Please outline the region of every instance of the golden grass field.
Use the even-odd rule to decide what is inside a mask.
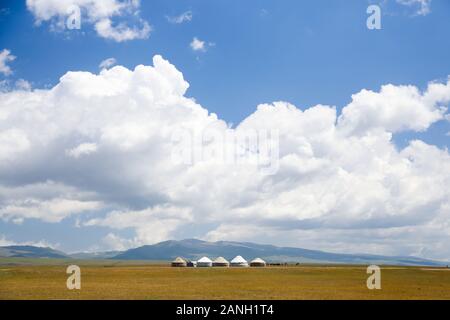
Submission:
[[[366,286],[367,275],[365,266],[296,266],[238,269],[240,268],[172,268],[165,264],[151,264],[147,262],[83,261],[12,259],[0,259],[0,299],[229,299],[233,300],[246,299],[276,299],[280,300],[301,299],[450,299],[450,269],[421,267],[382,267],[382,289],[370,291]],[[66,285],[66,267],[70,264],[78,264],[81,268],[81,290],[67,290]]]

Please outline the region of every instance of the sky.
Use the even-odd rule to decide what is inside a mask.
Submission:
[[[450,118],[448,108],[450,100],[450,3],[445,0],[302,1],[174,0],[131,1],[107,0],[5,0],[0,2],[0,245],[27,244],[51,246],[66,252],[120,250],[170,239],[198,238],[212,241],[221,240],[249,241],[339,252],[409,255],[450,261],[450,215]],[[220,138],[195,143],[188,140],[190,161],[179,163],[172,158],[179,139],[206,133]],[[192,156],[195,149],[211,155],[225,145],[240,149],[239,161]],[[276,143],[267,151],[262,144],[248,146],[238,138],[250,134],[269,134]],[[368,6],[375,5],[380,9],[381,29],[368,29]],[[272,170],[261,170],[263,161]],[[236,140],[223,141],[228,134]]]

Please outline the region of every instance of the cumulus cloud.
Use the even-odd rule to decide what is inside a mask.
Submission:
[[[103,207],[102,203],[96,200],[95,193],[81,190],[61,183],[50,180],[42,179],[42,181],[22,184],[12,181],[13,176],[2,175],[6,178],[0,186],[0,218],[4,221],[20,224],[26,219],[35,219],[50,223],[57,223],[70,216],[87,212],[91,212]]]
[[[419,254],[432,258],[450,258],[450,252],[447,245],[450,238],[450,156],[448,151],[415,139],[401,150],[393,142],[393,134],[406,131],[424,131],[434,123],[448,117],[447,108],[450,98],[450,81],[443,83],[431,82],[423,92],[414,86],[385,85],[378,91],[363,90],[353,96],[352,101],[339,112],[334,106],[318,105],[302,110],[287,102],[264,104],[234,128],[185,95],[189,85],[174,66],[160,56],[154,56],[152,66],[139,65],[132,70],[117,66],[93,74],[88,72],[69,72],[62,76],[58,84],[51,89],[0,93],[0,219],[19,223],[25,219],[35,219],[55,223],[76,214],[81,228],[104,227],[113,231],[102,242],[112,248],[122,248],[161,241],[182,234],[217,240],[254,240],[329,250],[397,254]],[[197,134],[212,130],[220,135],[237,135],[251,131],[276,130],[279,140],[279,166],[273,175],[263,175],[255,163],[219,162],[207,157],[191,163],[173,162],[174,133],[179,131]],[[202,151],[207,154],[220,149],[218,140],[208,138],[200,141]],[[132,237],[119,236],[125,230],[135,230]]]
[[[3,49],[0,53],[0,73],[1,73],[6,76],[7,76],[13,73],[11,69],[7,64],[12,61],[14,61],[16,57],[11,54],[10,50],[6,49]]]
[[[37,26],[45,22],[50,22],[52,29],[64,29],[67,19],[71,13],[71,8],[78,8],[81,13],[81,24],[86,23],[93,24],[98,36],[120,42],[137,39],[145,39],[150,36],[151,28],[147,21],[144,20],[139,17],[140,0],[104,0],[100,1],[92,0],[70,0],[66,1],[52,0],[26,0],[28,10],[33,14],[36,20]],[[131,28],[126,21],[120,21],[116,23],[113,21],[118,19],[127,20],[133,20],[134,25]]]
[[[380,92],[375,92],[368,90],[364,90],[352,96],[352,101],[349,105],[345,107],[339,119],[339,125],[346,130],[350,130],[352,134],[365,133],[368,131],[377,129],[386,130],[393,133],[406,130],[421,131],[425,131],[433,123],[444,118],[447,109],[445,105],[450,99],[450,80],[447,84],[431,83],[423,94],[415,86],[401,86],[387,85],[382,87]]]
[[[115,229],[120,229],[134,228],[136,231],[136,237],[130,242],[135,245],[142,245],[150,243],[154,243],[167,240],[171,233],[184,223],[191,222],[193,217],[190,208],[177,207],[170,205],[159,205],[157,206],[137,211],[114,211],[109,213],[106,217],[98,219],[99,218],[91,219],[84,224],[87,226],[106,226]],[[120,238],[111,233],[107,239],[116,238]],[[117,241],[121,246],[125,243],[124,240]]]
[[[193,15],[192,11],[189,10],[177,16],[166,16],[167,20],[171,23],[176,24],[181,24],[185,22],[189,22],[192,21]]]
[[[130,248],[136,247],[140,245],[140,242],[133,241],[135,240],[133,239],[126,239],[116,235],[112,233],[108,233],[102,240],[102,246],[96,246],[94,251],[99,249],[102,250],[102,249],[111,250],[121,251],[126,250]]]
[[[99,68],[102,69],[107,69],[113,66],[117,63],[117,60],[114,58],[108,58],[104,60],[99,64]]]
[[[397,3],[410,7],[415,8],[416,12],[417,15],[421,15],[424,16],[430,13],[431,11],[431,4],[432,0],[396,0]]]

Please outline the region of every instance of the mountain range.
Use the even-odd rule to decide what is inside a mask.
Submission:
[[[60,251],[55,250],[51,248],[31,246],[28,245],[24,246],[17,245],[13,246],[6,246],[0,247],[0,257],[13,258],[69,258],[69,256],[64,253]]]
[[[107,252],[66,254],[53,249],[29,246],[12,246],[0,247],[0,257],[54,258],[131,260],[169,261],[179,256],[192,260],[196,260],[203,256],[215,257],[222,256],[228,259],[240,255],[249,260],[258,257],[267,260],[268,262],[291,263],[346,264],[368,264],[391,265],[426,266],[440,266],[447,265],[447,263],[409,256],[390,256],[363,254],[352,254],[332,253],[321,251],[289,247],[279,247],[271,245],[264,245],[246,242],[221,241],[215,242],[210,242],[194,239],[188,239],[179,241],[171,240],[162,242],[152,245],[146,245],[124,251],[111,251]]]

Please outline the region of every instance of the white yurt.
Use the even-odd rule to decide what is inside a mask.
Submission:
[[[197,262],[197,267],[212,267],[212,262],[208,257],[204,257],[200,259]]]
[[[171,266],[174,267],[186,267],[187,265],[187,264],[186,260],[180,257],[177,257],[176,259],[172,261]]]
[[[266,266],[266,262],[260,258],[256,258],[250,262],[250,266],[253,267],[264,267]]]
[[[214,268],[215,267],[229,267],[230,263],[224,258],[223,257],[219,257],[215,259],[212,264]]]
[[[232,260],[231,261],[231,266],[234,267],[247,267],[249,266],[247,261],[241,256],[237,256]]]

